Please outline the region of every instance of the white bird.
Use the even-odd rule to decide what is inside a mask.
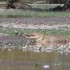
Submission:
[[[43,68],[47,69],[51,67],[49,65],[45,65],[44,64]]]

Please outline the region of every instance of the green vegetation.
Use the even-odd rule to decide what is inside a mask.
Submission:
[[[21,35],[25,33],[29,33],[36,32],[45,34],[50,35],[59,35],[70,36],[70,31],[66,30],[63,30],[59,29],[61,30],[51,29],[53,30],[45,29],[21,29],[17,28],[19,29],[11,28],[0,28],[0,33],[2,33],[10,35],[15,35],[17,31],[20,35]]]
[[[0,11],[0,16],[9,16],[9,15],[13,16],[26,17],[43,17],[54,16],[58,17],[56,16],[65,17],[70,17],[70,12],[54,12],[56,13],[52,12],[35,12],[29,11],[17,10],[5,10],[4,12]]]

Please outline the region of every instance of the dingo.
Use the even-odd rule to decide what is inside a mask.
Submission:
[[[48,46],[52,46],[63,45],[67,45],[69,43],[70,39],[69,37],[65,37],[61,35],[46,35],[38,33],[33,33],[31,34],[25,34],[25,37],[28,38],[33,38],[37,41],[36,42],[37,45]]]

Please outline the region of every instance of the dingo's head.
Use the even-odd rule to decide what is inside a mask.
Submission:
[[[34,33],[30,34],[25,34],[25,37],[28,38],[33,38],[37,40],[38,41],[43,39],[44,35],[39,33]]]

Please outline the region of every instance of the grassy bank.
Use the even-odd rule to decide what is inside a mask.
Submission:
[[[7,16],[11,15],[11,16],[24,17],[46,17],[50,16],[61,17],[70,17],[70,12],[54,12],[56,13],[52,12],[39,12],[29,11],[17,10],[4,10],[6,11],[2,10],[4,11],[0,11],[0,16]]]
[[[59,29],[61,30],[51,29],[21,29],[9,28],[0,28],[0,33],[2,33],[10,35],[15,35],[17,33],[21,34],[21,35],[25,33],[29,33],[36,32],[45,34],[50,35],[59,35],[70,36],[70,31],[67,30],[63,30]]]

